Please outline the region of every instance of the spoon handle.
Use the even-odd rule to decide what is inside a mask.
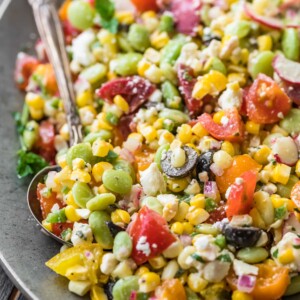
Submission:
[[[55,5],[55,1],[51,0],[29,0],[33,10],[35,20],[41,39],[45,46],[48,57],[54,69],[59,90],[63,103],[67,119],[67,123],[69,128],[70,138],[70,146],[81,142],[83,138],[81,122],[75,106],[75,95],[73,87],[71,74],[68,57],[66,51],[63,32]]]

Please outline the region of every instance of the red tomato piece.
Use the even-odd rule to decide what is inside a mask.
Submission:
[[[158,8],[156,0],[131,0],[131,1],[137,9],[139,12],[143,12],[151,10],[156,11],[158,10]]]
[[[37,197],[40,202],[40,205],[43,219],[45,219],[49,213],[50,213],[53,206],[53,205],[58,204],[61,209],[63,206],[60,200],[58,198],[57,200],[56,193],[54,192],[49,192],[49,196],[47,192],[47,197],[42,193],[43,189],[47,186],[45,184],[39,183],[37,187]]]
[[[73,229],[73,227],[74,223],[69,223],[65,222],[63,223],[56,223],[52,224],[52,234],[53,232],[56,236],[61,237],[61,233],[67,229],[69,229],[67,228]]]
[[[201,6],[201,0],[175,0],[171,1],[171,11],[173,14],[175,19],[176,25],[176,29],[181,33],[189,35],[196,35],[196,29],[200,22],[200,14],[199,14]]]
[[[249,213],[252,207],[253,201],[253,197],[256,185],[257,176],[257,172],[253,171],[248,171],[243,173],[240,177],[242,180],[241,184],[235,182],[235,183],[231,185],[229,196],[227,201],[227,205],[226,214],[228,218],[232,218],[235,215],[240,215]]]
[[[45,158],[45,160],[51,163],[55,163],[55,159],[56,151],[54,145],[55,130],[53,124],[48,121],[42,121],[39,127],[39,138],[35,146],[35,152]]]
[[[239,114],[236,108],[234,108],[225,112],[225,115],[228,119],[228,123],[225,125],[215,123],[211,115],[207,113],[202,114],[198,119],[201,124],[210,134],[210,135],[219,140],[225,140],[233,142],[242,142],[244,135],[244,128],[243,123]]]
[[[23,90],[27,87],[29,79],[32,74],[39,64],[39,60],[34,57],[26,54],[27,53],[20,52],[17,57],[16,62],[14,74],[14,79],[19,89]]]
[[[129,77],[119,78],[103,84],[101,88],[96,91],[97,96],[109,102],[113,101],[114,96],[118,95],[122,95],[129,104],[130,108],[129,113],[135,112],[138,108],[144,104],[155,90],[155,86],[153,85],[147,80],[139,76],[133,76]]]
[[[139,265],[160,254],[174,242],[176,241],[175,236],[169,231],[168,226],[166,220],[162,217],[156,212],[150,209],[145,205],[139,212],[135,220],[131,224],[129,228],[129,233],[133,241],[133,246],[132,257],[137,264]]]
[[[286,115],[290,111],[291,107],[291,101],[285,92],[281,90],[277,83],[269,77],[263,74],[259,74],[251,86],[246,96],[246,100],[247,114],[250,120],[260,124],[271,124],[280,121],[282,117]]]
[[[223,205],[217,208],[210,213],[210,217],[209,218],[206,222],[210,224],[213,224],[219,221],[221,221],[225,218],[227,217],[226,214],[225,206]]]
[[[195,84],[197,80],[194,78],[194,74],[193,69],[183,64],[180,64],[177,71],[177,74],[179,81],[180,90],[183,96],[185,103],[186,106],[191,116],[196,116],[199,114],[203,104],[203,102],[192,97],[192,92]]]
[[[72,26],[70,22],[66,19],[66,20],[62,22],[62,25],[65,38],[66,44],[71,44],[73,38],[74,38],[79,35],[80,31]]]

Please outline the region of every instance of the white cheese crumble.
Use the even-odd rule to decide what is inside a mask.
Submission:
[[[77,245],[87,242],[92,243],[93,239],[93,236],[92,231],[89,225],[87,224],[79,223],[75,222],[73,228],[71,240],[74,246]]]
[[[142,252],[144,255],[149,256],[151,252],[150,246],[148,242],[147,241],[147,237],[145,236],[141,236],[138,241],[136,247],[137,250]]]
[[[231,109],[236,108],[239,110],[242,104],[242,96],[243,98],[242,89],[240,88],[236,88],[236,83],[228,83],[227,86],[226,90],[222,93],[218,100],[218,103],[223,110],[227,110]]]
[[[234,259],[233,264],[234,272],[235,272],[237,276],[246,275],[258,275],[258,267],[248,264],[240,260]]]

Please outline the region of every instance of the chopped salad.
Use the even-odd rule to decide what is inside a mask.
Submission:
[[[73,246],[62,246],[61,252],[45,263],[53,271],[69,279],[68,289],[81,297],[88,293],[91,299],[138,300],[144,299],[159,300],[213,300],[274,300],[300,292],[300,109],[300,36],[300,2],[288,0],[255,0],[251,2],[231,0],[136,0],[128,1],[92,0],[66,0],[58,11],[64,31],[76,95],[76,103],[84,131],[84,141],[69,148],[69,134],[64,111],[52,67],[49,63],[42,41],[36,43],[37,57],[21,52],[16,60],[15,80],[18,87],[26,92],[23,112],[14,114],[22,147],[18,154],[17,172],[20,178],[35,173],[48,164],[59,164],[60,171],[52,171],[37,187],[44,227]]]

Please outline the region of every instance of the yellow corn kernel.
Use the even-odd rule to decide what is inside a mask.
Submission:
[[[178,209],[176,214],[174,218],[173,219],[174,221],[183,222],[188,212],[190,206],[185,202],[183,201],[179,203]]]
[[[274,208],[278,208],[285,205],[287,207],[288,211],[293,212],[295,207],[293,201],[287,198],[280,197],[279,195],[273,194],[275,195],[271,195],[271,197],[270,197]]]
[[[192,273],[188,275],[187,281],[188,285],[191,290],[197,293],[198,293],[205,289],[208,284],[208,281],[202,278],[200,274],[198,273]]]
[[[157,16],[156,12],[152,10],[151,10],[144,12],[141,16],[141,17],[143,20],[151,18],[156,18]]]
[[[249,50],[245,48],[244,47],[241,51],[241,59],[244,64],[246,64],[248,62],[249,58]]]
[[[107,297],[105,291],[104,293],[104,289],[99,286],[95,285],[94,284],[91,288],[90,292],[90,296],[91,300],[107,300]],[[109,278],[106,274],[105,276],[104,274],[105,278]],[[106,281],[107,282],[102,282],[104,283],[108,282]],[[102,275],[103,277],[103,274]]]
[[[163,256],[158,256],[153,258],[152,258],[148,260],[152,268],[156,270],[163,268],[166,264],[166,261]]]
[[[75,158],[74,160],[73,158],[72,165],[73,170],[80,169],[84,169],[85,165],[85,161],[81,158]]]
[[[182,223],[183,227],[183,233],[186,234],[190,234],[194,231],[194,227],[193,224],[192,224],[189,222],[184,222]]]
[[[138,268],[135,273],[136,276],[140,276],[146,273],[147,273],[151,271],[147,268],[148,267],[142,266]]]
[[[199,144],[199,139],[194,136],[193,135],[191,142],[192,143],[188,143],[185,145],[193,149],[199,154],[200,152],[200,150],[195,146]]]
[[[163,31],[165,32],[154,32],[151,36],[150,38],[151,44],[154,48],[159,49],[163,48],[168,43],[170,39],[167,33],[167,32]]]
[[[124,210],[120,209],[116,209],[116,210],[112,212],[111,217],[112,222],[115,223],[122,223],[129,224],[130,220],[130,216],[128,212]]]
[[[139,133],[133,132],[135,133],[130,133],[128,137],[128,139],[130,138],[138,140],[139,142],[143,142],[143,138],[144,139],[142,135]]]
[[[228,77],[228,82],[232,83],[234,82],[238,82],[239,86],[243,87],[246,83],[246,78],[244,73],[243,73],[231,72],[233,73],[229,73],[227,79]]]
[[[226,152],[230,155],[233,156],[235,155],[235,151],[234,147],[232,143],[228,141],[224,141],[221,146],[221,150],[225,151]]]
[[[167,186],[169,190],[175,193],[177,193],[183,191],[189,184],[187,178],[182,178],[178,179],[168,179],[167,182]]]
[[[145,138],[147,142],[151,142],[157,138],[157,133],[156,129],[152,126],[148,125],[150,126],[143,126],[140,130],[141,133]]]
[[[79,207],[76,203],[74,197],[72,193],[72,191],[69,191],[65,200],[66,204],[69,205],[73,206],[75,208],[79,208]]]
[[[91,177],[89,173],[85,171],[78,169],[76,170],[74,170],[71,174],[71,180],[78,181],[86,183],[89,183],[91,181]]]
[[[202,223],[206,221],[209,217],[209,213],[204,209],[202,208],[190,207],[190,209],[186,217],[189,222],[193,225],[197,225]]]
[[[265,51],[272,50],[272,47],[273,43],[272,39],[270,35],[262,35],[257,38],[258,47],[259,51]]]
[[[272,173],[272,179],[276,182],[282,183],[283,184],[287,184],[288,181],[290,176],[291,171],[291,167],[288,166],[284,164],[277,163]]]
[[[153,125],[155,129],[158,129],[156,130],[161,129],[163,128],[163,120],[164,119],[160,118],[156,120]]]
[[[98,188],[98,193],[102,194],[104,193],[108,193],[111,192],[107,189],[105,187],[102,183]]]
[[[151,64],[151,63],[144,59],[143,59],[139,61],[137,69],[138,70],[138,74],[143,77],[145,77],[145,72],[150,68]]]
[[[192,138],[192,130],[191,126],[187,124],[184,124],[180,126],[177,131],[178,132],[177,136],[180,141],[185,144],[190,142]]]
[[[181,235],[183,233],[184,227],[182,223],[180,222],[177,222],[173,223],[171,227],[171,231],[176,234]]]
[[[30,92],[26,94],[25,100],[26,104],[30,107],[37,110],[42,110],[44,107],[44,102],[45,102],[43,98],[40,95]]]
[[[235,290],[232,295],[232,300],[253,300],[253,297],[250,295],[246,293],[236,290]]]
[[[31,106],[29,106],[29,111],[30,115],[33,120],[39,120],[43,118],[44,114],[44,113],[43,109],[36,109]]]
[[[113,146],[111,144],[100,139],[97,139],[97,140],[93,142],[92,147],[92,151],[94,156],[103,157],[107,156],[110,150],[113,150]]]
[[[117,74],[111,71],[110,70],[107,74],[107,77],[109,81],[117,78]]]
[[[154,64],[150,64],[152,65],[145,71],[144,76],[146,78],[153,83],[157,84],[161,82],[164,77],[163,78],[163,73],[161,69]]]
[[[81,218],[77,213],[75,208],[71,205],[67,205],[65,208],[65,214],[68,220],[70,220],[72,222],[76,222],[80,220]]]
[[[252,121],[247,121],[245,127],[246,127],[246,131],[251,134],[256,135],[258,135],[260,130],[260,124],[256,123]]]
[[[204,194],[199,194],[195,195],[192,199],[191,198],[190,205],[195,207],[204,209],[205,207],[205,198]]]
[[[69,132],[68,125],[66,124],[64,124],[61,128],[59,132],[59,133],[63,138],[64,140],[68,141],[69,139]]]
[[[57,162],[60,167],[63,168],[66,166],[67,166],[66,155],[59,155],[57,158]]]
[[[268,147],[264,145],[257,151],[255,153],[253,157],[258,163],[264,165],[268,164],[268,158],[271,153],[271,149]]]
[[[208,135],[209,134],[207,130],[202,126],[200,122],[196,123],[192,128],[192,133],[194,133],[197,137],[201,138]]]
[[[116,19],[122,24],[129,25],[133,23],[134,21],[134,16],[133,12],[129,11],[117,11],[115,14]]]
[[[102,112],[101,113],[97,115],[97,119],[99,123],[98,124],[98,129],[102,129],[111,130],[113,129],[113,125],[112,127],[106,120],[106,114]]]
[[[52,224],[47,222],[48,221],[44,220],[42,222],[42,226],[47,230],[51,232],[52,232]]]
[[[300,177],[300,160],[298,160],[295,167],[295,172],[298,177]]]
[[[113,169],[113,165],[107,162],[100,162],[98,163],[97,163],[93,166],[92,171],[93,178],[94,178],[96,182],[101,182],[102,180],[102,176],[105,170]]]
[[[222,118],[225,116],[225,111],[221,111],[223,110],[216,112],[213,116],[213,121],[218,124],[222,124],[221,123]]]
[[[175,137],[174,136],[171,132],[167,131],[165,131],[160,137],[160,142],[161,140],[166,142],[162,143],[163,144],[168,143],[172,143]]]
[[[278,125],[274,125],[272,129],[271,128],[271,133],[279,133],[283,135],[284,136],[288,136],[289,134],[289,133],[279,126]]]
[[[278,257],[278,261],[282,264],[288,264],[294,261],[295,258],[292,248],[289,248],[287,249],[281,253],[280,253]]]
[[[92,105],[87,105],[89,106],[85,106],[79,109],[79,114],[81,121],[82,125],[87,126],[92,124],[97,114],[96,110],[95,109]]]
[[[143,292],[144,293],[148,293],[154,291],[160,284],[160,276],[156,273],[153,272],[150,272],[142,274],[138,281],[139,285],[139,291]]]
[[[98,34],[97,36],[99,40],[99,42],[103,45],[101,46],[108,47],[106,46],[110,47],[107,49],[113,50],[111,51],[116,52],[117,50],[117,44],[116,35],[105,29],[101,29]]]
[[[71,181],[71,174],[72,172],[68,165],[59,172],[54,176],[54,182],[59,185],[67,185],[69,187],[68,183]]]
[[[85,90],[76,97],[76,102],[77,104],[80,108],[85,106],[90,105],[93,103],[93,96],[91,91],[89,90]]]
[[[128,113],[129,111],[129,105],[125,99],[120,95],[116,95],[113,100],[117,107],[121,109],[123,112]]]

